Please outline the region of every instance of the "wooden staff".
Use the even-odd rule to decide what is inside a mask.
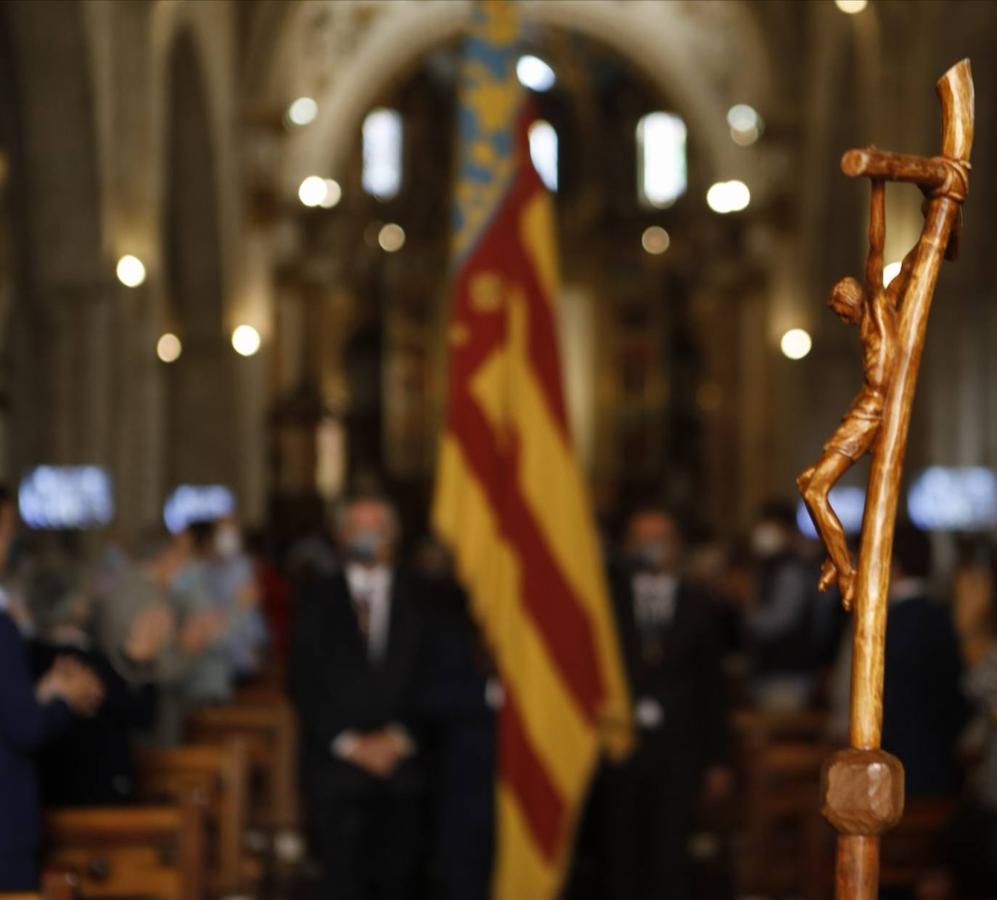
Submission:
[[[918,369],[932,297],[943,256],[954,257],[958,239],[960,208],[968,190],[969,159],[973,135],[973,83],[968,59],[953,66],[937,83],[943,126],[941,155],[929,159],[880,151],[874,148],[849,151],[841,160],[846,175],[872,177],[874,199],[884,180],[915,183],[926,193],[925,223],[918,243],[905,262],[894,340],[884,404],[872,446],[872,458],[857,570],[852,581],[847,559],[840,565],[825,563],[824,586],[836,575],[854,594],[855,617],[850,718],[850,748],[835,754],[825,765],[822,782],[823,813],[839,832],[836,872],[836,900],[875,900],[879,890],[879,836],[898,822],[903,812],[903,767],[897,759],[881,750],[885,635],[893,537],[905,448]],[[826,528],[834,512],[826,506],[827,483],[816,494],[811,482],[820,465],[801,475],[801,485],[813,513]],[[832,458],[836,448],[832,442],[822,463]],[[882,224],[869,229],[879,228],[878,241],[882,242]]]

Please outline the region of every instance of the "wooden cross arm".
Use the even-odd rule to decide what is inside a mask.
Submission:
[[[917,184],[929,193],[944,187],[951,174],[952,163],[941,157],[923,157],[880,150],[872,146],[864,148],[848,150],[841,159],[841,167],[844,174],[853,177],[863,176],[891,181],[899,181]]]
[[[918,184],[931,197],[946,196],[961,203],[965,198],[968,188],[969,155],[973,137],[974,111],[974,94],[970,63],[964,59],[949,69],[936,84],[942,112],[942,146],[940,156],[923,157],[880,150],[872,146],[847,151],[842,158],[841,167],[845,174],[853,177],[860,176]]]
[[[845,174],[852,177],[865,176],[875,179],[913,183],[918,185],[927,197],[945,196],[959,203],[964,202],[969,186],[968,179],[969,163],[940,156],[930,158],[879,150],[871,146],[866,148],[849,150],[842,156],[841,167]],[[961,231],[961,215],[956,216],[946,250],[946,258],[953,260],[957,258]]]

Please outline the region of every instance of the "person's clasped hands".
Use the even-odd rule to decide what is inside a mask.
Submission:
[[[219,639],[225,630],[226,622],[225,615],[217,611],[199,611],[187,616],[179,629],[178,637],[181,648],[186,652],[192,654],[198,654]]]
[[[373,777],[382,779],[390,776],[402,761],[413,752],[414,748],[411,740],[402,729],[395,727],[388,727],[377,731],[360,735],[353,735],[349,745],[344,754],[345,758],[365,771]]]
[[[36,696],[40,703],[47,703],[57,699],[63,700],[75,714],[84,717],[91,717],[99,710],[104,698],[104,689],[99,677],[87,666],[70,656],[59,656],[36,685]]]

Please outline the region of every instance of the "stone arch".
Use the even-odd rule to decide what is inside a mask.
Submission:
[[[225,336],[225,296],[219,215],[217,158],[211,135],[209,104],[198,46],[190,29],[181,27],[175,35],[167,57],[168,96],[165,111],[165,180],[162,224],[166,327],[177,332],[183,343],[183,356],[164,371],[166,400],[165,467],[167,490],[176,483],[231,481],[237,463],[234,434],[232,355]]]
[[[522,6],[525,24],[574,31],[602,44],[636,67],[662,95],[673,100],[704,148],[707,171],[716,178],[742,177],[763,188],[765,180],[754,156],[744,154],[730,141],[724,116],[730,101],[721,69],[730,63],[725,57],[736,51],[745,57],[738,98],[759,104],[772,94],[771,70],[757,24],[749,12],[732,3],[703,4],[649,3],[621,5],[611,0],[535,0]],[[348,156],[363,116],[390,84],[413,69],[432,50],[456,38],[468,24],[471,6],[466,2],[391,4],[362,34],[352,54],[339,65],[319,99],[320,117],[310,129],[289,139],[282,188],[293,195],[303,176],[314,173],[335,174]],[[712,38],[716,46],[703,44]]]

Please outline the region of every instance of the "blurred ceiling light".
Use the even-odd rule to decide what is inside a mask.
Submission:
[[[318,112],[318,103],[312,98],[305,95],[294,100],[288,107],[286,113],[286,118],[289,123],[295,126],[304,126],[313,122],[317,116]]]
[[[932,466],[925,469],[914,478],[908,491],[907,506],[910,518],[916,526],[924,530],[991,531],[997,523],[997,476],[990,468],[978,466],[968,467],[952,467]]]
[[[808,355],[812,347],[812,338],[806,330],[799,328],[794,328],[785,332],[780,341],[780,348],[784,356],[792,360],[799,360]]]
[[[754,108],[746,104],[738,104],[730,108],[727,114],[727,120],[730,130],[731,139],[740,146],[750,146],[756,142],[764,130],[764,123],[761,117]]]
[[[231,340],[233,348],[241,355],[248,357],[253,355],[259,350],[261,343],[261,339],[258,331],[254,327],[244,324],[239,326],[233,331]]]
[[[401,249],[404,245],[406,237],[404,230],[400,225],[393,223],[387,223],[380,230],[378,234],[378,244],[385,252],[394,253]]]
[[[670,243],[670,237],[667,231],[661,226],[654,225],[646,228],[642,235],[641,241],[643,249],[648,253],[654,255],[659,255],[664,253],[669,249]]]
[[[164,522],[171,533],[176,534],[184,530],[191,522],[214,520],[231,516],[235,513],[237,505],[234,494],[229,487],[219,484],[181,484],[176,487],[164,503],[163,512]]]
[[[558,136],[556,131],[550,123],[544,120],[537,120],[530,125],[528,133],[531,160],[541,179],[549,191],[556,192],[558,188]]]
[[[883,270],[883,286],[885,287],[889,285],[900,272],[903,264],[899,261],[894,261],[887,264]]]
[[[751,128],[751,129],[740,131],[733,129],[730,130],[730,135],[733,142],[739,146],[745,147],[754,145],[759,138],[761,133],[758,128]]]
[[[868,6],[868,0],[835,0],[835,4],[839,10],[847,14],[852,15],[862,12]]]
[[[743,210],[749,205],[751,197],[749,188],[742,181],[736,180],[714,183],[709,189],[706,196],[707,202],[711,210],[720,214],[726,214]]]
[[[550,90],[556,82],[556,76],[554,71],[545,61],[534,55],[524,55],[518,60],[516,68],[517,78],[523,86],[536,92],[544,92]]]
[[[339,183],[333,179],[324,179],[325,193],[319,205],[323,208],[330,209],[336,206],[340,201],[342,197],[342,189]]]
[[[124,255],[118,261],[116,267],[116,274],[119,281],[124,285],[131,288],[141,285],[146,280],[146,269],[142,261],[138,258],[132,255]]]
[[[637,164],[638,199],[644,207],[663,208],[670,206],[687,190],[687,170],[686,147],[687,129],[683,119],[673,114],[659,111],[647,114],[639,120],[636,131],[638,155]]]
[[[106,469],[95,466],[62,466],[42,465],[28,471],[21,480],[18,491],[18,504],[22,519],[29,528],[67,530],[101,528],[107,526],[114,518],[113,484]]]
[[[165,333],[158,340],[156,349],[158,358],[165,363],[171,363],[176,361],[180,356],[182,352],[182,344],[179,338],[175,334],[169,333]]]
[[[313,175],[307,177],[302,181],[298,191],[299,199],[304,206],[311,207],[321,206],[326,199],[329,189],[326,180],[317,175]]]

